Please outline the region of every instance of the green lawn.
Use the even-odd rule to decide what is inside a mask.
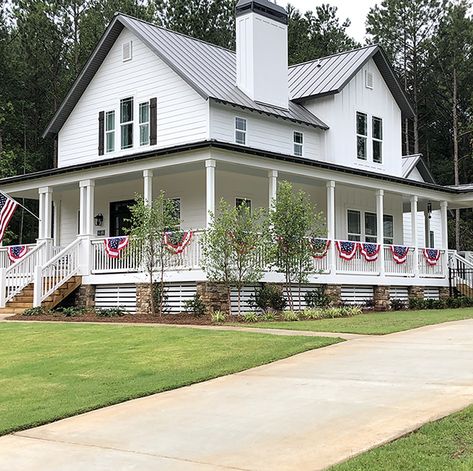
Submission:
[[[469,407],[463,411],[436,422],[424,426],[412,434],[363,454],[343,464],[331,468],[332,471],[443,471],[465,471],[473,469],[473,407]]]
[[[181,328],[149,327],[106,325],[44,324],[39,322],[30,324],[0,323],[0,435],[115,403],[240,371],[308,350],[336,343],[341,340],[331,338],[287,337],[237,332],[226,332]]]
[[[304,321],[286,322],[261,322],[250,324],[232,324],[254,327],[272,328],[326,332],[354,333],[359,334],[387,334],[412,329],[418,327],[456,320],[468,319],[473,318],[473,308],[465,308],[463,309],[429,310],[417,311],[403,311],[376,313],[363,314],[348,318],[342,318]]]

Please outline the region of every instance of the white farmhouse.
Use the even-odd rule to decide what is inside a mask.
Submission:
[[[138,193],[150,200],[163,189],[180,211],[181,229],[195,232],[185,252],[172,258],[173,269],[167,272],[171,310],[180,311],[184,300],[206,287],[206,277],[201,268],[199,233],[209,225],[209,214],[221,198],[233,203],[266,208],[276,196],[278,181],[286,180],[307,192],[326,217],[329,248],[326,256],[315,260],[309,286],[326,285],[346,302],[359,302],[373,297],[382,304],[390,298],[406,298],[410,295],[440,297],[448,288],[447,210],[471,206],[472,194],[460,187],[437,186],[419,156],[401,156],[401,119],[412,116],[413,110],[382,49],[374,45],[288,67],[286,10],[266,0],[240,0],[236,8],[236,52],[117,13],[44,133],[57,141],[57,168],[0,180],[0,190],[16,198],[39,198],[40,220],[38,241],[22,260],[12,265],[1,248],[0,306],[11,310],[32,303],[53,305],[79,286],[81,294],[99,306],[126,305],[132,311],[143,309],[135,300],[146,278],[133,253],[114,260],[106,255],[103,238],[121,235],[134,196]],[[342,259],[336,240],[379,244],[380,252],[376,261],[368,261],[359,249],[351,260]],[[405,263],[398,263],[393,257],[393,247],[405,246]],[[262,281],[282,282],[282,274],[267,272]],[[438,259],[432,264],[424,248],[436,248],[429,255]]]

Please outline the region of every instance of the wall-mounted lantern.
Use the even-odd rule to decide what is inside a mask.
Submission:
[[[101,227],[103,225],[104,217],[102,213],[99,213],[94,217],[95,223],[96,226]]]

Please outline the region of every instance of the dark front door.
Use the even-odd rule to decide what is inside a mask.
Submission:
[[[110,205],[110,224],[109,233],[110,237],[125,235],[125,229],[130,229],[131,210],[128,208],[134,204],[134,200],[125,200],[127,201],[111,202]]]

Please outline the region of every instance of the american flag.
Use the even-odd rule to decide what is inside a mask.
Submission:
[[[23,245],[15,245],[17,246],[12,246],[8,247],[7,253],[10,260],[10,261],[15,262],[20,260],[27,254],[28,250],[27,246]]]
[[[18,204],[18,203],[9,197],[4,194],[0,192],[0,243],[3,238],[5,231]]]
[[[128,237],[111,237],[113,238],[108,238],[104,240],[105,248],[106,253],[112,258],[118,258],[121,252],[128,244]]]

